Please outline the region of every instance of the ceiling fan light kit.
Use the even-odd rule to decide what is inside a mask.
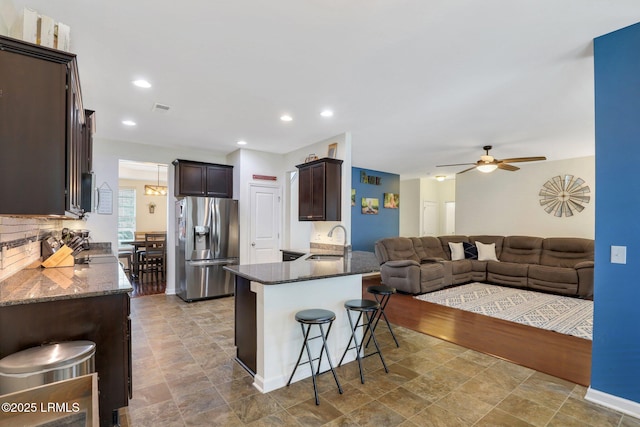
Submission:
[[[510,164],[516,162],[525,162],[546,160],[545,156],[511,158],[500,160],[494,158],[493,156],[489,155],[489,150],[491,150],[493,146],[487,145],[482,148],[485,152],[476,163],[465,163],[442,165],[438,165],[435,167],[443,167],[467,165],[473,165],[473,166],[457,173],[458,175],[474,169],[484,173],[490,173],[498,169],[509,171],[517,171],[519,168]]]
[[[486,173],[490,173],[494,171],[498,168],[498,165],[496,164],[483,164],[476,166],[476,169],[481,172]]]

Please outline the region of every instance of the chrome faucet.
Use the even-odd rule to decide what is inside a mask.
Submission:
[[[327,236],[332,238],[333,232],[336,228],[342,228],[344,233],[344,238],[343,255],[345,260],[349,259],[351,257],[352,247],[352,246],[348,244],[347,231],[345,227],[341,224],[338,224],[331,228],[332,229],[328,232]]]

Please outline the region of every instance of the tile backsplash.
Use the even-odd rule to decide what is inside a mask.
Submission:
[[[56,219],[0,217],[0,281],[8,277],[39,259],[41,255],[41,246],[40,239],[53,231],[61,230],[63,221]]]

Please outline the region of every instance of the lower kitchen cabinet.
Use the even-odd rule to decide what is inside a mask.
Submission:
[[[22,350],[48,343],[81,340],[89,340],[96,343],[95,366],[98,377],[100,426],[113,426],[114,414],[119,408],[127,406],[132,392],[131,328],[129,316],[130,312],[130,296],[126,293],[4,306],[0,306],[0,359]]]

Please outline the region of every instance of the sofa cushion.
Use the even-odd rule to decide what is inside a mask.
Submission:
[[[541,265],[531,265],[529,268],[529,276],[531,280],[536,281],[535,280],[552,283],[561,283],[574,284],[578,283],[578,272],[573,268],[554,267]]]
[[[465,259],[465,254],[463,244],[462,242],[449,242],[448,244],[450,249],[451,255],[451,260],[454,261],[461,260]]]
[[[501,254],[504,238],[504,236],[488,235],[478,235],[474,236],[469,236],[468,241],[476,245],[477,247],[477,241],[482,243],[487,244],[495,243],[496,251],[496,255],[498,259],[501,259]]]
[[[541,265],[531,265],[529,269],[528,287],[536,290],[549,291],[562,294],[574,296],[578,296],[579,288],[579,277],[578,273],[575,269],[571,268],[554,267]],[[583,296],[589,296],[590,291],[588,289]]]
[[[478,251],[478,260],[483,261],[498,261],[496,253],[496,247],[495,243],[487,244],[480,242],[476,242],[476,246]]]
[[[438,238],[441,243],[441,247],[446,259],[451,261],[451,252],[448,243],[451,242],[457,243],[458,242],[469,242],[469,238],[467,236],[459,235],[448,235],[444,236],[439,236]]]
[[[462,242],[466,259],[478,259],[478,256],[477,247],[473,244],[469,242]]]
[[[411,238],[416,254],[421,261],[439,259],[447,259],[439,239],[437,237],[429,236],[424,236],[420,237],[413,237]]]
[[[542,250],[543,239],[539,237],[519,236],[508,236],[504,238],[501,256],[499,261],[516,263],[539,264]]]
[[[577,264],[584,261],[594,261],[594,241],[590,239],[576,238],[546,238],[543,242],[540,264],[549,266],[573,268]]]
[[[411,260],[419,262],[420,260],[416,253],[411,239],[403,237],[394,237],[392,238],[385,238],[377,241],[375,245],[375,253],[379,263],[382,264],[387,261],[404,260]]]
[[[520,287],[523,288],[527,287],[527,276],[529,265],[525,264],[505,262],[489,261],[487,264],[487,280],[494,283]]]

